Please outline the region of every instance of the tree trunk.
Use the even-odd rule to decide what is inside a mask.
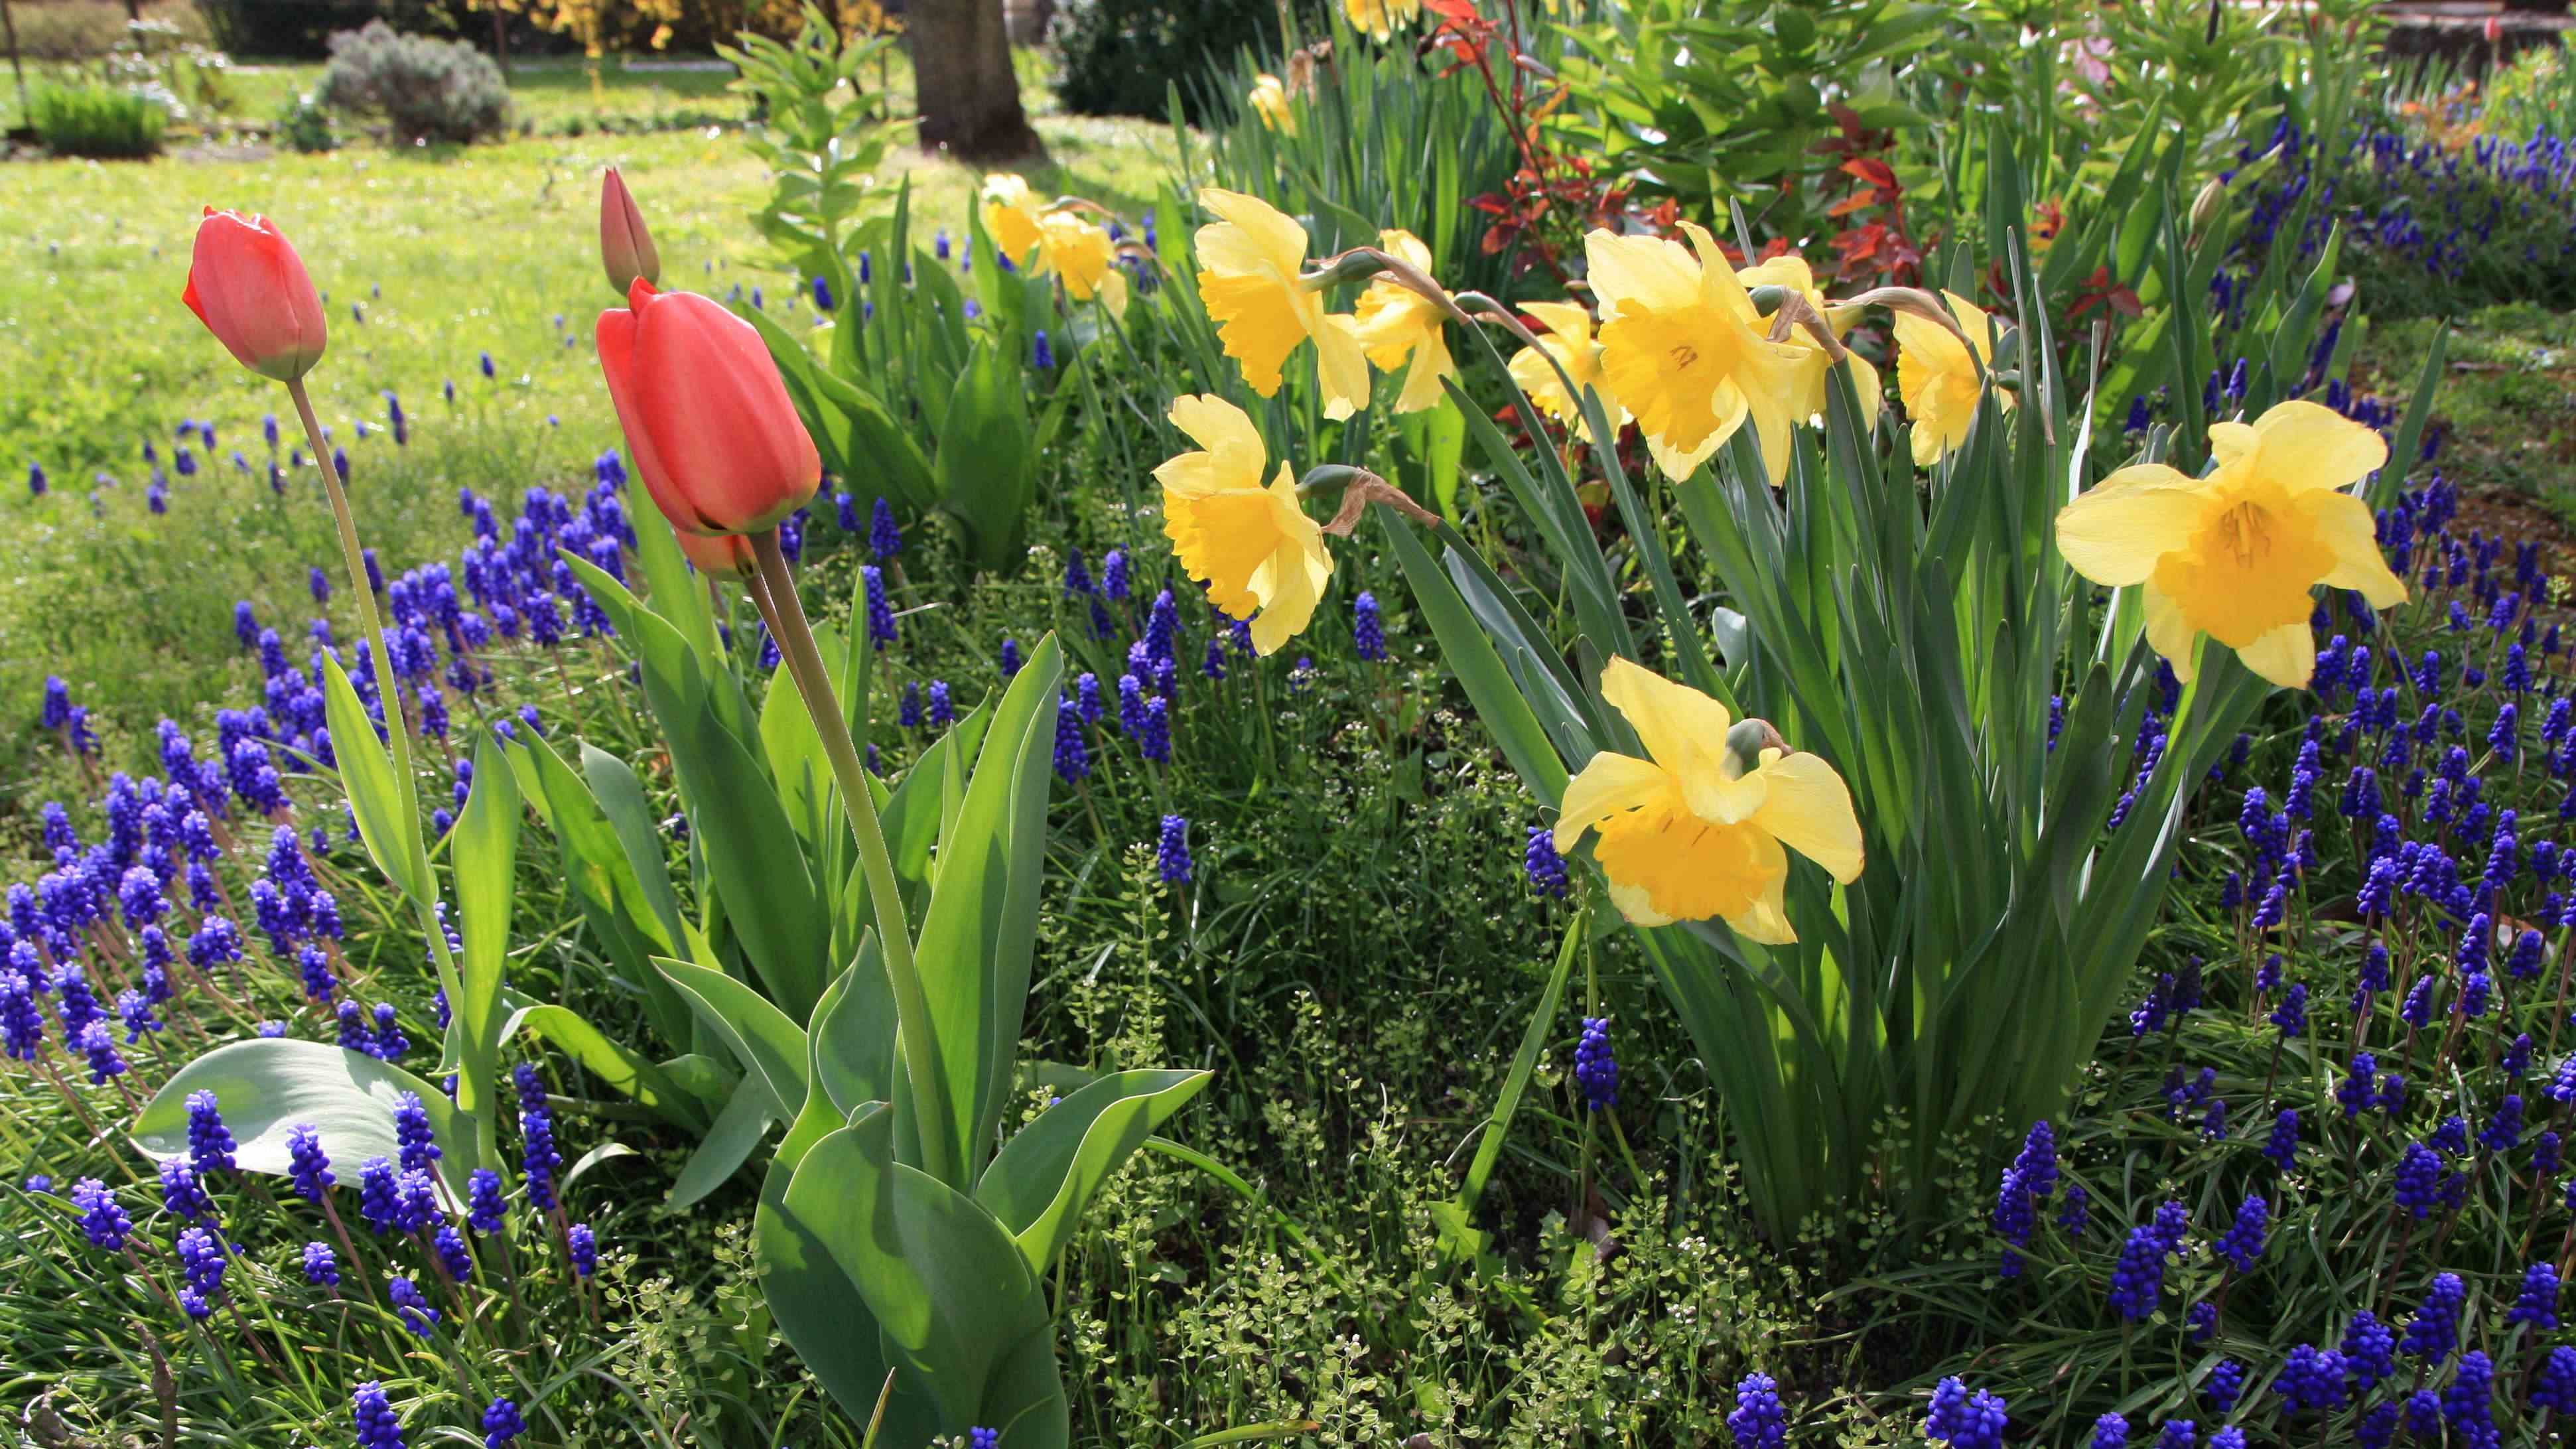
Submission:
[[[9,61],[15,78],[21,125],[32,129],[33,124],[24,69],[12,15],[7,0],[0,0],[0,29],[4,29]]]
[[[944,149],[961,161],[988,162],[1044,157],[1044,147],[1023,112],[1006,33],[1002,0],[914,0],[904,14],[916,77],[919,143],[924,150]]]
[[[506,18],[500,5],[496,0],[491,9],[495,61],[506,80],[510,73],[511,66],[506,35]]]

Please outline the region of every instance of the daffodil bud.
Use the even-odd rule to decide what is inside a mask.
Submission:
[[[1769,721],[1748,717],[1732,726],[1726,734],[1726,765],[1731,777],[1739,778],[1759,768],[1763,751],[1767,749],[1786,749],[1785,741]]]
[[[2226,198],[2227,184],[2223,178],[2212,178],[2202,189],[2194,201],[2189,217],[2189,232],[2195,236],[2199,235],[2217,215]]]

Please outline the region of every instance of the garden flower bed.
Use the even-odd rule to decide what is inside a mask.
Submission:
[[[1192,126],[1040,118],[1069,164],[958,168],[902,144],[888,38],[811,23],[729,49],[744,125],[610,138],[494,122],[455,152],[28,167],[48,205],[0,221],[43,276],[7,287],[8,579],[0,602],[0,1324],[11,1431],[30,1444],[1163,1444],[2548,1444],[2576,1405],[2576,1182],[2565,1161],[2576,1087],[2576,644],[2567,603],[2563,254],[2575,228],[2552,54],[2461,88],[2405,70],[2364,15],[2058,10],[2024,24],[1873,6],[1351,4],[1189,76]]]

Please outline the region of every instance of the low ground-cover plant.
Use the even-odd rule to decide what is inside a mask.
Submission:
[[[47,148],[61,155],[107,159],[140,159],[157,153],[170,116],[165,102],[146,92],[120,85],[99,84],[79,85],[45,84],[30,92],[28,106],[30,123]]]

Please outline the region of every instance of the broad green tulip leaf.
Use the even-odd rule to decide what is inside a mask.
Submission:
[[[969,362],[950,395],[940,428],[936,470],[941,503],[964,527],[977,568],[1006,575],[1024,560],[1027,516],[1035,501],[1037,461],[1018,356],[993,337],[978,340]]]
[[[497,741],[486,733],[476,747],[474,780],[461,818],[456,822],[449,852],[459,905],[462,995],[450,1005],[461,1057],[456,1106],[479,1119],[476,1166],[499,1168],[493,1124],[499,1106],[496,1095],[502,984],[510,938],[521,802],[514,777],[501,757]]]
[[[1046,839],[1046,812],[1062,653],[1051,634],[1039,644],[1000,700],[956,819],[944,832],[916,954],[953,1112],[954,1156],[970,1184],[996,1134],[1006,1100],[1027,997]]]
[[[809,1092],[821,1092],[844,1120],[866,1102],[889,1100],[896,1068],[896,1009],[877,939],[872,931],[866,935],[853,965],[827,990],[807,1031],[811,1057]]]
[[[800,1163],[783,1199],[786,1209],[809,1223],[877,1321],[892,1358],[903,1367],[907,1389],[930,1398],[944,1423],[1001,1427],[1013,1449],[1055,1449],[1069,1438],[1068,1411],[1053,1357],[1053,1319],[1037,1280],[1000,1221],[976,1201],[894,1158],[891,1111],[878,1110],[817,1142]]]
[[[644,516],[634,520],[635,550],[652,609],[672,625],[679,635],[695,648],[703,666],[711,669],[721,650],[706,580],[688,562],[666,520],[654,509],[643,509]]]
[[[671,884],[661,829],[639,778],[626,761],[584,741],[581,748],[582,775],[600,812],[612,827],[628,861],[629,874],[652,920],[663,927],[666,951],[674,950],[682,938],[680,905]]]
[[[655,965],[681,992],[706,1026],[733,1051],[748,1073],[764,1085],[773,1117],[788,1121],[807,1097],[808,1047],[804,1032],[777,1007],[742,982],[715,970],[667,958],[656,958]]]
[[[1021,1130],[997,1153],[977,1184],[975,1196],[1013,1236],[1033,1273],[1043,1273],[1071,1236],[1091,1198],[1141,1142],[1212,1080],[1209,1071],[1133,1070],[1108,1075],[1059,1100]]]
[[[875,1411],[891,1366],[876,1321],[820,1232],[820,1225],[789,1205],[787,1196],[796,1172],[814,1144],[845,1129],[818,1097],[781,1143],[766,1174],[754,1222],[754,1255],[765,1303],[785,1339],[852,1420],[864,1424]],[[955,1427],[943,1424],[934,1405],[898,1377],[877,1442],[884,1449],[912,1449]],[[869,1110],[880,1119],[888,1109],[877,1103]]]
[[[367,852],[382,874],[414,902],[433,905],[438,898],[418,835],[416,802],[409,793],[410,783],[396,779],[393,763],[373,721],[337,660],[326,654],[323,658],[326,715],[338,770]]]
[[[944,798],[953,777],[963,775],[962,760],[971,757],[980,744],[992,713],[989,704],[979,704],[914,760],[895,787],[881,817],[881,825],[896,872],[909,884],[925,883],[945,815]]]
[[[670,1208],[684,1210],[696,1204],[733,1176],[751,1156],[775,1120],[769,1109],[768,1091],[756,1077],[746,1076],[675,1180],[665,1201]]]
[[[654,894],[638,874],[624,827],[611,818],[589,782],[570,768],[547,741],[526,736],[507,750],[523,787],[533,780],[532,798],[548,801],[546,813],[558,844],[564,881],[581,910],[592,938],[626,984],[644,998],[656,1029],[671,1041],[686,1041],[690,1014],[685,1004],[649,964],[654,955],[676,954],[681,940],[670,932],[677,913],[667,920],[656,906]],[[613,774],[602,767],[593,777],[609,781]],[[590,763],[591,748],[584,745],[585,763]],[[665,895],[669,889],[666,877],[660,887]]]
[[[236,1145],[235,1158],[243,1170],[283,1177],[290,1167],[289,1132],[298,1125],[312,1125],[341,1180],[354,1183],[357,1168],[371,1158],[399,1159],[401,1149],[393,1124],[394,1103],[405,1091],[417,1095],[439,1141],[451,1149],[460,1144],[461,1118],[440,1089],[398,1066],[334,1046],[286,1038],[261,1038],[220,1045],[179,1068],[145,1106],[131,1131],[136,1145],[159,1160],[189,1155],[187,1097],[200,1090],[213,1092]],[[449,1193],[461,1203],[471,1165],[468,1153],[450,1150],[438,1160],[437,1171]]]
[[[495,1037],[496,1045],[506,1044],[524,1032],[536,1035],[564,1052],[609,1087],[664,1116],[675,1125],[693,1132],[703,1131],[708,1123],[706,1094],[694,1090],[676,1074],[608,1036],[574,1009],[554,1004],[521,1005],[500,1027]]]

